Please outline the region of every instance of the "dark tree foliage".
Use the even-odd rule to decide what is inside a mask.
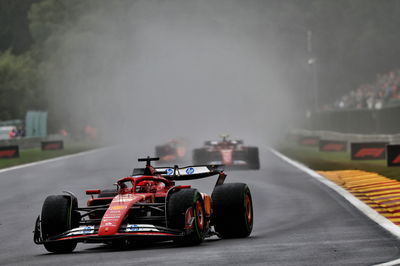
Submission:
[[[18,54],[25,52],[31,48],[32,42],[32,38],[29,29],[28,13],[32,4],[33,3],[39,0],[1,0],[0,3],[0,51],[2,51],[10,49],[13,53]]]

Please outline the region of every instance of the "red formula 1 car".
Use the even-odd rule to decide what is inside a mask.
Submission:
[[[171,140],[167,143],[163,145],[156,146],[155,150],[156,156],[160,158],[160,163],[166,163],[170,162],[170,163],[182,161],[185,157],[187,153],[187,150],[185,142],[181,139],[175,139]]]
[[[247,185],[242,183],[230,183],[224,184],[226,174],[212,166],[194,166],[182,168],[175,167],[167,168],[154,168],[150,162],[159,159],[146,157],[138,160],[147,162],[146,167],[134,169],[133,175],[117,180],[117,190],[87,190],[86,194],[91,195],[86,207],[78,207],[77,198],[72,194],[47,196],[43,205],[42,211],[35,224],[34,235],[34,243],[43,245],[49,252],[60,253],[73,252],[78,242],[95,243],[125,244],[141,240],[152,241],[161,241],[172,240],[183,245],[200,244],[204,238],[214,235],[224,238],[246,237],[251,234],[253,223],[253,211],[251,194]],[[215,175],[219,175],[211,196],[200,192],[190,186],[176,186],[175,181],[195,179],[207,177]]]
[[[229,140],[227,135],[223,135],[221,141],[206,141],[203,148],[194,149],[193,154],[193,164],[204,164],[219,165],[223,164],[226,168],[231,169],[260,169],[259,152],[257,147],[244,146],[242,140]]]

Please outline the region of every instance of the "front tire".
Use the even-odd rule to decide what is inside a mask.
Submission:
[[[176,239],[174,241],[179,244],[188,245],[196,245],[201,243],[205,237],[206,225],[206,219],[203,201],[200,193],[195,189],[183,189],[176,192],[173,192],[168,199],[167,212],[167,224],[169,228],[187,231],[187,235],[182,238]],[[190,229],[186,228],[191,217],[193,217],[193,221]]]
[[[46,198],[42,208],[41,217],[41,226],[42,234],[44,241],[46,241],[77,226],[79,219],[77,216],[79,214],[73,209],[77,208],[77,202],[76,198],[71,197],[63,195],[53,195]],[[69,241],[51,242],[44,243],[44,247],[45,247],[47,251],[55,253],[68,253],[73,251],[77,245],[77,241],[67,240]]]
[[[216,186],[212,194],[213,212],[213,219],[212,219],[215,230],[221,238],[239,238],[248,237],[251,233],[253,226],[254,215],[253,212],[252,199],[250,191],[247,185],[243,183],[229,183]]]

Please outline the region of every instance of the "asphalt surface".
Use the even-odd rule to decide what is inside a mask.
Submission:
[[[111,249],[107,246],[99,244],[79,244],[75,252],[71,254],[48,254],[43,246],[34,245],[32,238],[33,225],[46,196],[52,194],[58,194],[63,190],[73,191],[78,197],[80,206],[86,204],[87,196],[83,194],[85,189],[110,188],[117,178],[127,176],[135,165],[137,156],[144,155],[130,149],[130,154],[125,153],[127,149],[122,147],[103,150],[90,154],[5,172],[0,174],[0,265],[189,265],[366,265],[372,265],[400,258],[399,242],[334,192],[309,176],[278,158],[266,149],[261,149],[261,159],[262,169],[258,171],[228,171],[227,182],[244,182],[249,185],[253,195],[255,214],[255,223],[251,237],[243,239],[221,240],[214,237],[195,247],[177,247],[168,242],[136,247],[121,251]],[[211,178],[189,182],[202,191],[210,193],[216,178]]]

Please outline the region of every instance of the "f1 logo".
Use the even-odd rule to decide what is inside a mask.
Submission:
[[[400,153],[393,161],[392,159],[392,164],[400,164]]]
[[[2,150],[4,151],[0,151],[0,157],[4,158],[8,157],[6,158],[10,157],[14,157],[17,151],[15,150]]]
[[[17,146],[2,146],[4,147],[0,147],[0,158],[15,158],[19,157],[19,147]]]
[[[400,165],[400,145],[398,144],[387,145],[387,165],[390,166],[395,166],[399,167]]]
[[[384,148],[363,148],[359,150],[354,156],[358,158],[362,158],[369,157],[377,158],[381,157],[385,150]]]

